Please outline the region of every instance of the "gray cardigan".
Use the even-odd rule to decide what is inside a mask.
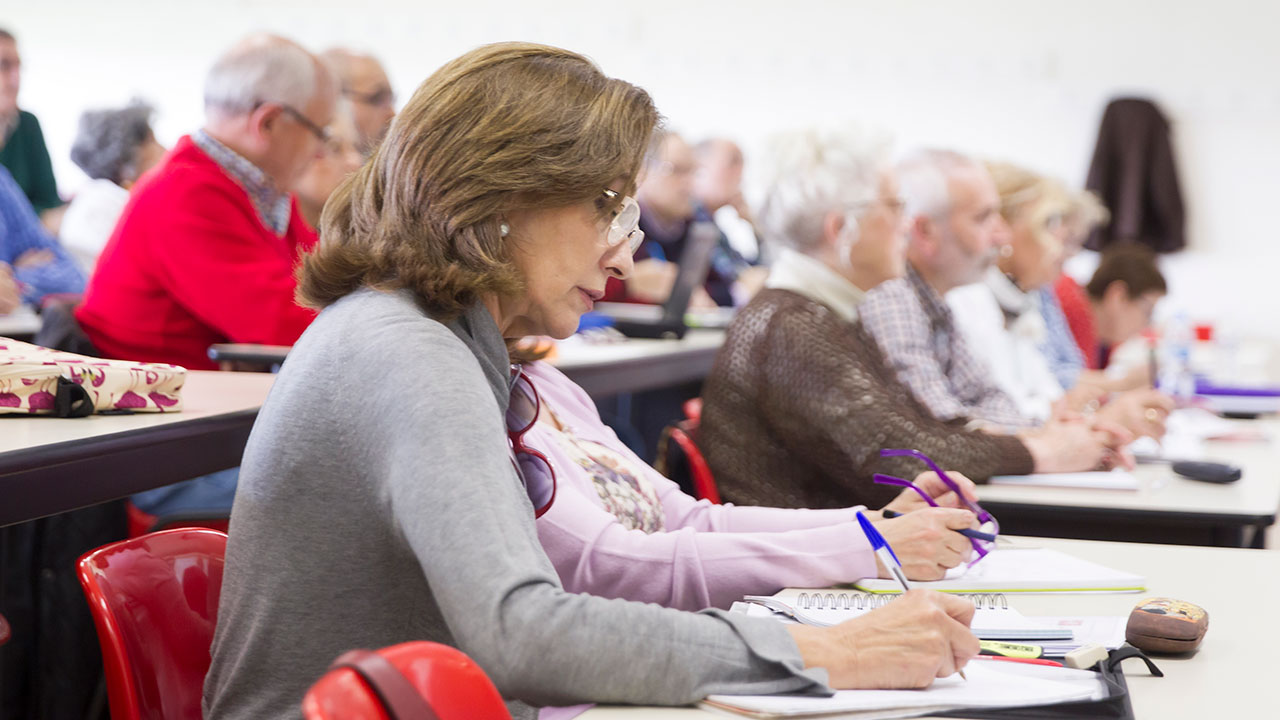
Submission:
[[[301,697],[337,655],[351,648],[375,648],[412,640],[431,640],[460,648],[485,668],[517,718],[533,718],[535,705],[562,705],[593,701],[647,704],[686,704],[712,693],[826,692],[824,670],[804,670],[797,648],[781,623],[711,610],[694,614],[638,603],[566,593],[538,542],[532,508],[512,465],[504,426],[509,374],[506,349],[495,322],[481,305],[446,325],[431,318],[405,294],[362,290],[325,309],[292,350],[255,424],[245,452],[232,518],[221,603],[204,695],[205,716],[214,720],[299,717]]]

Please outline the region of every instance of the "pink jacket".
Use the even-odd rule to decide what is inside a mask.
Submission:
[[[786,509],[717,505],[692,498],[633,454],[602,421],[593,402],[582,389],[548,363],[534,362],[523,366],[547,406],[581,439],[598,443],[625,457],[655,488],[665,514],[666,530],[650,534],[625,527],[605,508],[589,473],[572,460],[554,436],[555,428],[540,422],[523,438],[526,444],[543,452],[551,460],[558,482],[555,504],[536,522],[540,539],[567,591],[656,603],[685,611],[728,606],[746,594],[771,594],[784,587],[825,587],[878,574],[874,557],[853,515],[858,508],[823,510]]]

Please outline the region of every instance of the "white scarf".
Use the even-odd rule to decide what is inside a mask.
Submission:
[[[1027,339],[1038,345],[1042,344],[1047,336],[1047,330],[1036,294],[1024,292],[1000,270],[994,265],[987,270],[984,282],[990,290],[1006,316],[1005,327],[1013,335]]]
[[[828,307],[850,323],[857,319],[857,307],[865,298],[865,292],[819,260],[788,248],[783,250],[771,268],[764,287],[792,291]]]

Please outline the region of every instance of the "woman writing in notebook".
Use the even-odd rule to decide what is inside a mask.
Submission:
[[[861,507],[821,510],[738,507],[695,500],[629,450],[603,422],[587,393],[548,363],[539,361],[523,364],[523,372],[537,391],[541,406],[537,423],[526,435],[523,442],[546,456],[556,471],[556,501],[537,519],[538,536],[567,590],[648,602],[689,610],[727,606],[747,594],[771,594],[784,587],[826,587],[867,577],[892,577],[878,564],[853,514]],[[911,579],[934,580],[969,557],[971,543],[954,530],[977,524],[973,516],[932,472],[916,477],[915,484],[929,492],[942,507],[929,509],[916,493],[906,490],[885,507],[905,514],[889,521],[867,512],[896,553]],[[948,474],[972,499],[976,499],[974,483],[957,473]]]
[[[290,353],[248,441],[235,503],[204,709],[210,720],[295,716],[305,690],[340,652],[418,639],[448,643],[468,653],[488,673],[518,719],[536,717],[536,706],[600,701],[684,705],[712,693],[825,693],[832,687],[918,687],[955,671],[979,650],[970,630],[971,603],[922,591],[834,628],[796,627],[715,610],[696,613],[566,592],[538,541],[534,517],[554,501],[551,471],[524,444],[523,435],[533,421],[527,380],[510,372],[505,339],[540,333],[565,338],[601,294],[607,277],[626,278],[637,241],[629,196],[658,116],[647,94],[571,52],[527,43],[479,47],[441,67],[417,89],[368,163],[342,184],[322,214],[322,242],[301,269],[300,295],[321,312]]]

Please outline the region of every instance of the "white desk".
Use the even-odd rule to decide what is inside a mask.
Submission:
[[[1210,615],[1209,630],[1199,652],[1189,657],[1154,657],[1165,678],[1150,677],[1140,661],[1128,660],[1124,666],[1136,718],[1222,718],[1275,717],[1276,707],[1273,666],[1274,646],[1280,639],[1280,626],[1271,607],[1280,592],[1280,552],[1250,550],[1030,538],[1020,538],[1019,544],[1052,547],[1116,568],[1144,573],[1148,579],[1148,594],[1044,595],[1013,597],[1012,604],[1026,615],[1126,615],[1139,599],[1157,595],[1168,596],[1200,604]],[[695,720],[713,715],[693,708],[607,707],[596,707],[580,716],[583,720]]]
[[[183,411],[176,413],[140,413],[128,415],[94,415],[84,418],[59,418],[0,414],[0,526],[79,508],[238,465],[253,422],[275,378],[271,374],[190,371],[183,392]]]
[[[31,307],[23,305],[6,315],[0,315],[0,337],[6,337],[18,340],[29,341],[40,329],[42,320]]]
[[[557,353],[550,362],[585,389],[595,399],[623,393],[637,392],[702,380],[707,376],[724,338],[724,330],[690,329],[681,340],[631,339],[609,344],[589,344],[576,337],[557,344]]]
[[[1233,421],[1243,429],[1262,430],[1273,439],[1269,442],[1207,442],[1205,458],[1239,465],[1244,469],[1243,477],[1235,483],[1220,485],[1195,481],[1176,475],[1167,464],[1142,464],[1135,472],[1142,486],[1136,491],[1003,486],[980,486],[979,498],[1009,533],[1162,542],[1262,547],[1264,529],[1275,523],[1280,501],[1280,418],[1271,417],[1257,420]]]

